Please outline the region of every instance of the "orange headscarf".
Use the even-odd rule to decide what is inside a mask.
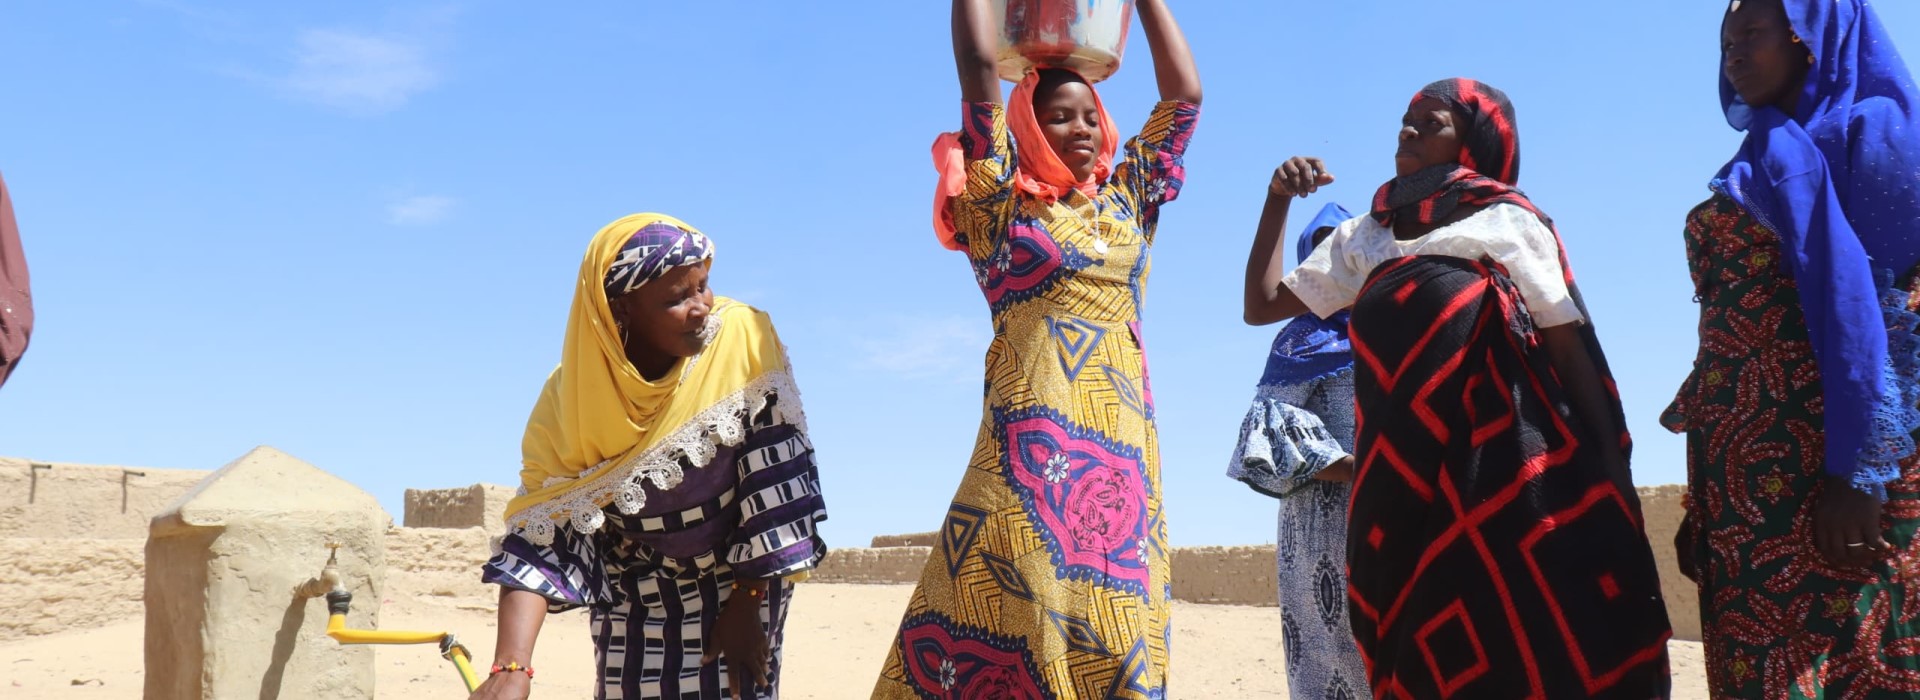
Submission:
[[[1034,109],[1034,93],[1040,77],[1040,70],[1031,70],[1015,87],[1005,107],[1009,131],[1016,145],[1018,167],[1014,175],[1016,188],[1050,203],[1077,189],[1091,198],[1111,174],[1113,161],[1118,149],[1119,139],[1110,116],[1090,82],[1089,86],[1099,113],[1103,144],[1091,178],[1086,181],[1076,181],[1070,170],[1047,144]],[[938,136],[932,147],[934,166],[939,175],[933,206],[934,229],[942,245],[951,250],[964,249],[955,239],[956,232],[950,201],[964,191],[967,176],[965,157],[957,131]],[[1021,144],[1038,144],[1033,149]]]

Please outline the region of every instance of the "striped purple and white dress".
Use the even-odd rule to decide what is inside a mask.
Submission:
[[[811,445],[800,427],[763,418],[749,422],[746,441],[736,446],[720,446],[706,467],[683,463],[684,481],[667,491],[647,482],[645,507],[631,515],[608,506],[605,525],[590,536],[559,527],[550,546],[535,545],[516,533],[504,537],[500,552],[483,567],[484,582],[540,594],[549,601],[549,613],[588,606],[600,677],[595,697],[605,700],[717,700],[729,696],[725,657],[706,667],[700,661],[717,617],[727,602],[735,576],[777,579],[760,606],[762,620],[769,630],[773,655],[769,676],[775,690],[761,692],[756,698],[777,700],[784,620],[794,584],[786,578],[814,568],[827,551],[814,526],[826,516]]]

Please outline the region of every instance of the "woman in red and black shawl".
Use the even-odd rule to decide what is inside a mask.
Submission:
[[[1379,188],[1371,214],[1344,223],[1315,254],[1281,279],[1277,255],[1263,276],[1265,298],[1249,301],[1248,322],[1267,323],[1310,311],[1323,318],[1351,305],[1358,413],[1357,466],[1349,523],[1351,624],[1380,698],[1655,698],[1668,694],[1667,642],[1670,630],[1627,465],[1630,444],[1615,388],[1553,223],[1517,188],[1519,153],[1514,111],[1503,93],[1473,80],[1435,82],[1417,95],[1402,120],[1395,178]],[[1259,234],[1282,230],[1290,195],[1303,196],[1333,180],[1319,159],[1294,158],[1277,171]]]

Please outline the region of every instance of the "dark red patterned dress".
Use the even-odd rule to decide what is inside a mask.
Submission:
[[[1573,413],[1518,289],[1502,268],[1492,263],[1435,255],[1390,260],[1374,270],[1353,309],[1351,326],[1358,407],[1357,472],[1348,525],[1352,630],[1368,665],[1374,697],[1389,699],[1632,699],[1665,698],[1669,685],[1666,646],[1669,630],[1654,560],[1640,523],[1603,462],[1597,436]]]
[[[1822,486],[1823,459],[1822,391],[1796,284],[1781,267],[1777,237],[1727,197],[1717,195],[1691,212],[1685,229],[1689,264],[1701,310],[1699,351],[1694,370],[1662,420],[1669,429],[1687,434],[1691,547],[1701,573],[1700,600],[1709,684],[1713,698],[1911,698],[1920,686],[1920,554],[1913,537],[1920,524],[1920,470],[1909,468],[1902,479],[1889,485],[1885,514],[1886,538],[1900,554],[1870,569],[1838,570],[1826,566],[1811,540],[1813,507]]]

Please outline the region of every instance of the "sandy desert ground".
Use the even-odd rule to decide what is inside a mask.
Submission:
[[[866,697],[912,587],[903,585],[802,584],[789,620],[783,697],[792,700],[846,700]],[[1286,698],[1278,609],[1175,603],[1176,628],[1170,694],[1174,698]],[[8,676],[0,685],[0,696],[12,699],[132,699],[141,697],[143,622],[138,618],[103,627],[18,640],[0,645],[0,660]],[[571,613],[550,619],[536,654],[535,698],[591,698],[592,656],[584,615]],[[492,611],[483,597],[432,595],[387,601],[380,626],[389,629],[453,630],[486,662],[493,643]],[[466,697],[451,667],[428,646],[378,648],[378,696],[411,700],[457,700]],[[1699,645],[1679,641],[1673,644],[1676,698],[1706,698]]]

